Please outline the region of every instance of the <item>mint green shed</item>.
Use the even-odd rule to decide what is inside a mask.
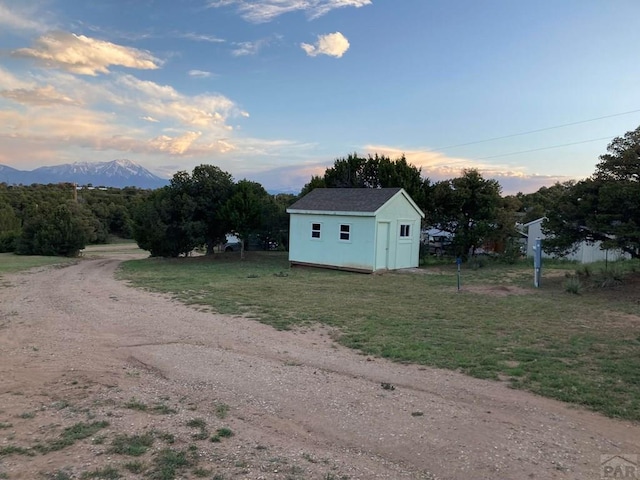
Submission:
[[[365,272],[372,272],[417,267],[419,263],[420,227],[424,214],[403,188],[370,189],[366,188],[317,188],[297,201],[286,210],[290,215],[289,260],[292,265],[306,265]]]

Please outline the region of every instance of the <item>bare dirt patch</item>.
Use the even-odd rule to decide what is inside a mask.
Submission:
[[[525,295],[533,293],[533,289],[528,289],[513,285],[492,285],[488,286],[480,285],[473,285],[469,286],[464,286],[460,291],[478,294],[490,295],[492,296],[503,297],[511,295]]]
[[[137,255],[114,248],[62,269],[51,268],[5,277],[0,292],[0,479],[78,478],[110,468],[131,479],[158,478],[159,464],[168,458],[176,460],[175,478],[274,479],[523,479],[599,478],[600,454],[640,454],[640,427],[509,388],[501,383],[473,379],[454,372],[400,364],[361,355],[332,342],[332,333],[321,329],[283,332],[251,320],[196,311],[166,297],[134,289],[113,279],[119,260]],[[116,444],[136,435],[146,435],[151,444],[139,457],[117,452]],[[501,294],[522,294],[510,286]]]

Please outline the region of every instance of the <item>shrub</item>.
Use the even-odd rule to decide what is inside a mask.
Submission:
[[[25,223],[16,245],[16,253],[30,255],[77,256],[80,250],[84,248],[86,244],[95,239],[95,230],[88,218],[86,210],[74,203],[69,203],[47,208],[43,208],[34,212]]]
[[[592,276],[592,270],[590,266],[588,265],[580,265],[579,267],[575,269],[575,275],[578,277],[583,277],[588,278]]]
[[[623,282],[624,274],[623,270],[619,264],[613,264],[606,269],[602,269],[600,273],[601,278],[600,282],[600,286],[604,288],[611,287],[622,284]]]
[[[0,232],[0,253],[5,253],[14,252],[16,248],[17,243],[20,236],[20,231],[12,231],[8,232]]]
[[[523,257],[522,244],[515,239],[510,239],[507,243],[503,253],[499,257],[500,261],[507,264],[514,264]]]
[[[110,451],[114,453],[132,456],[140,456],[147,452],[149,448],[153,445],[154,440],[153,435],[149,433],[147,433],[140,435],[125,435],[125,434],[116,436],[112,442],[112,447]]]
[[[564,283],[564,287],[566,292],[578,295],[581,294],[583,286],[581,280],[576,276],[569,276]]]

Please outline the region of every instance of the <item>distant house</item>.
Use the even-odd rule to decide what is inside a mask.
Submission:
[[[364,272],[370,272],[415,267],[419,265],[420,225],[424,214],[403,188],[370,189],[366,188],[319,188],[312,191],[289,207],[290,224],[289,259],[292,265],[308,265]]]
[[[576,261],[583,264],[606,260],[613,261],[628,257],[629,256],[618,249],[602,249],[602,245],[600,241],[590,243],[583,241],[578,244],[576,250],[561,258],[568,260]],[[541,239],[543,246],[545,236],[542,230],[542,223],[545,218],[543,217],[532,221],[523,225],[524,232],[527,236],[527,249],[526,251],[527,257],[533,257],[534,253],[533,249],[536,239]],[[545,253],[543,249],[542,254],[543,258],[552,258],[553,256]]]

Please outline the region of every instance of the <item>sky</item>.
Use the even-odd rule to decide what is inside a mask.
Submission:
[[[0,164],[24,170],[66,163],[130,159],[165,179],[203,164],[214,164],[237,179],[259,181],[268,191],[297,193],[309,180],[351,153],[405,158],[433,182],[459,176],[470,167],[500,182],[504,194],[535,192],[542,186],[590,176],[612,139],[640,126],[640,63],[638,59],[640,4],[639,0],[269,0],[0,0]]]

